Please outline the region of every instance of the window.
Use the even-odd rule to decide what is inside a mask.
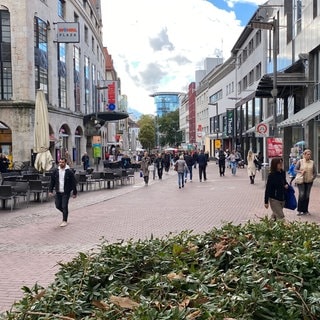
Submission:
[[[243,79],[243,90],[247,89],[248,85],[248,80],[246,75]]]
[[[254,70],[251,70],[249,73],[249,85],[252,85],[254,81]]]
[[[298,35],[301,31],[302,23],[302,1],[300,0],[294,0],[293,6],[294,26],[294,36]]]
[[[58,91],[59,107],[63,108],[67,108],[67,84],[66,80],[67,80],[66,59],[66,44],[64,43],[59,43],[58,46]]]
[[[84,59],[84,77],[85,85],[84,83],[85,95],[85,114],[88,114],[89,105],[90,91],[90,64],[89,59],[90,58],[86,57]]]
[[[65,0],[58,0],[58,16],[62,18],[66,17],[65,16]]]
[[[34,16],[34,43],[35,77],[35,89],[42,89],[47,96],[48,93],[48,49],[47,28],[47,24],[42,20]]]
[[[76,112],[80,112],[81,111],[80,104],[81,89],[80,84],[80,50],[78,47],[74,46],[73,57],[74,78],[74,98],[75,110]]]
[[[261,63],[260,63],[256,66],[255,71],[256,75],[255,80],[258,81],[261,77]]]
[[[11,50],[11,42],[10,19],[10,13],[5,10],[0,10],[0,100],[8,100],[12,98],[13,91],[12,84],[12,71]]]
[[[313,18],[315,19],[318,15],[318,0],[313,0]]]
[[[89,33],[88,28],[87,26],[86,26],[84,26],[84,39],[87,44],[88,44],[88,36],[89,38],[88,31]]]
[[[255,35],[255,47],[257,47],[261,42],[261,30],[257,30],[256,34]]]

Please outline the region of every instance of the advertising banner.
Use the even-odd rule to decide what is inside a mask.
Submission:
[[[283,155],[283,143],[282,138],[273,138],[269,137],[271,138],[267,138],[267,154],[268,158],[278,157],[282,157]]]
[[[226,112],[227,116],[227,120],[226,135],[229,136],[233,136],[234,120],[234,110],[232,109],[227,109]]]

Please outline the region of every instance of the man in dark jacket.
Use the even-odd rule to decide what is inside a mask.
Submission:
[[[197,160],[199,167],[199,178],[201,183],[202,181],[202,175],[203,177],[205,182],[207,180],[206,173],[207,162],[207,158],[204,153],[204,150],[201,150],[200,154],[198,156]]]
[[[49,195],[53,194],[54,188],[56,192],[55,197],[55,205],[58,210],[62,212],[63,220],[59,227],[64,227],[67,225],[68,215],[68,205],[71,192],[73,192],[73,198],[76,198],[77,194],[76,181],[75,176],[73,172],[67,164],[67,158],[61,158],[59,162],[59,166],[53,173],[51,177],[51,181],[49,191]]]

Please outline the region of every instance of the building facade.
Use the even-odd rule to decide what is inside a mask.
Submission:
[[[238,149],[245,157],[249,149],[258,152],[263,152],[265,161],[269,160],[272,156],[269,145],[269,139],[282,141],[281,154],[287,167],[289,160],[289,156],[299,156],[299,151],[295,150],[297,143],[301,146],[311,148],[319,171],[320,147],[320,104],[319,99],[320,57],[320,9],[319,2],[308,0],[303,3],[299,0],[291,1],[269,1],[258,9],[248,23],[232,49],[230,58],[204,76],[197,87],[196,106],[196,119],[197,125],[204,133],[204,139],[205,149],[213,155],[216,146],[211,141],[220,140],[222,148]],[[263,125],[267,130],[266,135],[256,130]]]
[[[106,53],[103,47],[102,38],[102,20],[99,0],[70,1],[58,0],[51,1],[47,0],[20,0],[18,7],[15,0],[2,0],[0,6],[0,40],[1,44],[0,61],[0,120],[2,128],[0,132],[0,145],[2,153],[11,154],[14,161],[24,161],[32,159],[34,140],[33,134],[34,124],[35,99],[37,90],[43,90],[47,99],[49,115],[50,150],[56,162],[68,149],[75,164],[81,164],[81,153],[88,152],[92,157],[92,136],[99,135],[104,123],[97,123],[97,119],[84,120],[86,115],[95,114],[106,110],[109,92],[108,85],[115,82],[116,86],[114,93],[117,98],[120,91],[120,83],[114,74],[108,71],[106,61]]]

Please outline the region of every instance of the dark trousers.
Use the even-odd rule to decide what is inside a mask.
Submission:
[[[63,216],[63,221],[67,221],[68,217],[68,206],[70,195],[71,194],[67,194],[58,192],[55,196],[55,205],[58,210],[62,212]]]
[[[199,178],[201,182],[202,179],[202,175],[205,181],[206,179],[207,181],[206,172],[206,166],[204,165],[199,165],[199,170],[198,168],[199,172]]]
[[[149,180],[149,175],[145,175],[144,178],[145,185],[146,184],[148,184]]]
[[[297,211],[300,212],[307,213],[308,211],[309,200],[310,196],[311,188],[313,184],[312,182],[310,183],[306,183],[298,184],[299,195],[298,198],[298,206]]]
[[[219,161],[219,172],[221,177],[223,175],[224,177],[225,171],[225,161]]]
[[[162,179],[163,172],[163,168],[158,168],[157,170],[159,179]]]

